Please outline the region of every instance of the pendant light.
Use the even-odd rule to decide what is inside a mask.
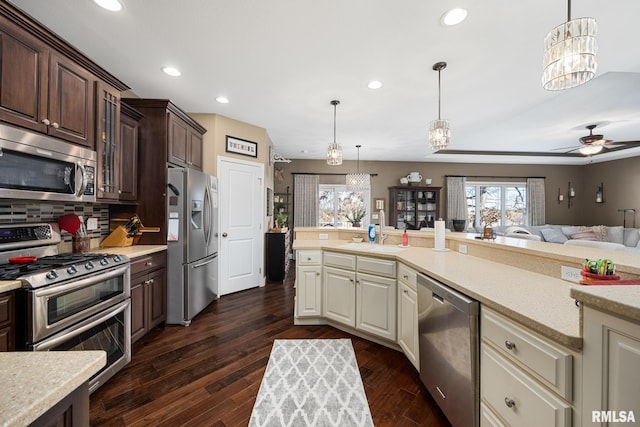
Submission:
[[[333,142],[328,146],[327,155],[327,165],[342,165],[342,149],[340,145],[336,141],[336,108],[341,102],[337,100],[332,100],[330,104],[334,106],[334,115]]]
[[[432,67],[434,71],[438,71],[438,119],[431,122],[429,132],[429,140],[431,148],[435,150],[440,150],[446,148],[450,142],[450,129],[448,120],[442,119],[440,115],[441,111],[441,71],[447,66],[447,62],[437,62]]]
[[[595,75],[597,67],[596,55],[597,51],[597,41],[595,36],[597,29],[596,19],[587,17],[571,20],[571,0],[568,0],[568,15],[567,22],[551,30],[544,39],[544,51],[542,85],[545,90],[563,90],[575,87],[585,83],[592,79]]]
[[[370,188],[370,174],[366,173],[359,173],[359,151],[362,145],[356,145],[357,151],[357,173],[351,173],[346,175],[346,185],[348,190],[353,191],[359,191],[366,190]]]

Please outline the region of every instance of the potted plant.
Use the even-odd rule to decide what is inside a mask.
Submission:
[[[285,229],[288,217],[288,216],[281,212],[278,212],[275,218],[276,224],[276,229]]]
[[[351,223],[353,227],[360,227],[362,219],[364,218],[366,214],[366,210],[363,208],[355,208],[345,215],[346,219]]]

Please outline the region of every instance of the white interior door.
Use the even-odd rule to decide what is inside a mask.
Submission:
[[[264,243],[263,232],[264,205],[263,201],[264,187],[263,180],[264,168],[262,164],[223,157],[218,157],[219,213],[220,223],[219,232],[220,252],[219,261],[220,269],[219,274],[220,295],[223,295],[255,287],[264,285],[263,268],[264,259],[263,252]]]

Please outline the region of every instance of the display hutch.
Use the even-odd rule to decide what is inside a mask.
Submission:
[[[439,217],[440,193],[441,187],[411,186],[395,186],[389,188],[389,197],[390,203],[389,214],[389,225],[399,229],[419,229],[425,227],[434,227],[434,221]]]

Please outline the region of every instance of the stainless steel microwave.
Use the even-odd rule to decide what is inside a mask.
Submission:
[[[0,124],[0,198],[24,199],[81,202],[96,202],[95,177],[97,162],[97,152],[53,138]]]

